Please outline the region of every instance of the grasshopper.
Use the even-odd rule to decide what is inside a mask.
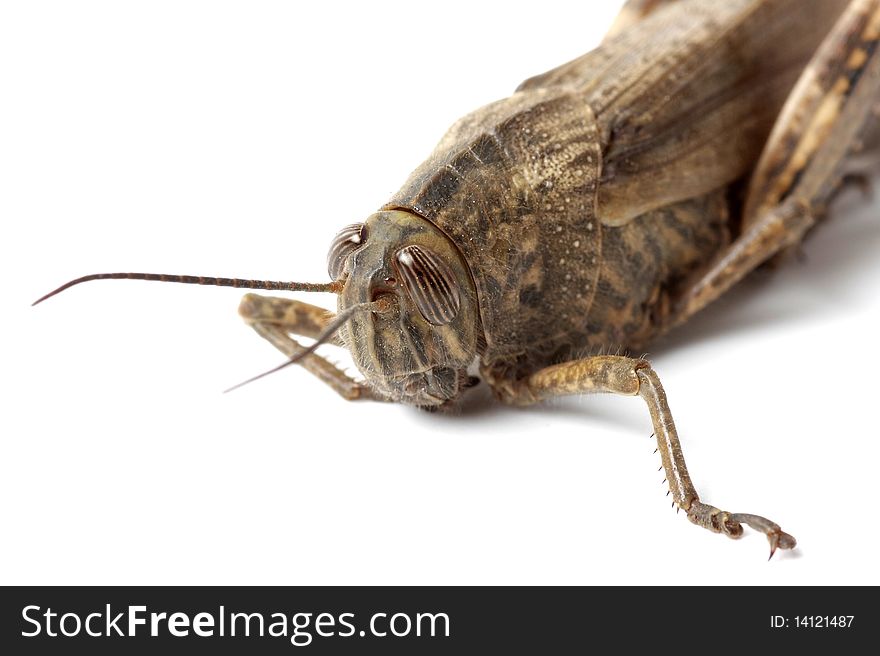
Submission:
[[[648,360],[620,355],[582,355],[603,350],[637,351],[702,310],[758,266],[788,254],[824,218],[828,204],[842,184],[846,158],[875,140],[875,104],[880,96],[880,0],[628,0],[602,45],[584,56],[524,82],[512,96],[479,109],[455,123],[428,158],[378,212],[341,230],[330,244],[327,283],[302,283],[137,273],[94,274],[71,281],[36,302],[77,284],[96,279],[138,279],[270,290],[330,292],[338,296],[336,315],[303,301],[247,294],[238,308],[247,323],[289,358],[282,366],[298,363],[345,398],[393,401],[430,409],[448,407],[479,380],[468,373],[473,363],[498,400],[521,407],[559,396],[602,392],[641,397],[648,407],[673,503],[695,524],[736,539],[746,525],[767,536],[771,551],[794,548],[797,541],[774,522],[756,514],[728,512],[701,500],[691,480],[663,387]],[[348,348],[364,379],[353,379],[314,351],[325,342]],[[294,336],[316,340],[306,348]]]

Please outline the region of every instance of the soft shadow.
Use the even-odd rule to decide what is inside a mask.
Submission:
[[[774,555],[773,560],[780,560],[784,561],[793,560],[798,560],[802,558],[803,554],[801,548],[798,546],[793,549],[778,551]]]

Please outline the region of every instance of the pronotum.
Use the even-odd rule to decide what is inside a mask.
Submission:
[[[338,295],[337,315],[301,301],[247,294],[239,311],[258,333],[298,363],[348,399],[369,398],[436,409],[448,407],[479,380],[468,372],[476,361],[481,378],[501,402],[526,406],[554,396],[605,392],[642,397],[649,410],[672,501],[696,525],[737,538],[746,525],[767,535],[772,550],[794,548],[796,539],[759,514],[727,512],[700,499],[691,481],[660,378],[646,360],[622,355],[581,355],[586,352],[640,352],[658,336],[684,323],[760,265],[788,254],[825,216],[826,207],[842,184],[847,156],[872,144],[879,75],[880,2],[873,0],[739,0],[721,4],[705,0],[629,0],[600,48],[522,84],[512,96],[477,110],[454,124],[435,150],[378,212],[341,230],[330,244],[327,283],[295,283],[138,273],[94,274],[73,280],[38,300],[43,300],[75,284],[96,279],[143,279],[273,290],[330,292]],[[354,380],[314,351],[323,342],[347,347],[364,379]],[[316,339],[305,349],[293,335]]]

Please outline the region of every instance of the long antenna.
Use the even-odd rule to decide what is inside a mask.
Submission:
[[[321,345],[325,343],[356,313],[368,310],[381,313],[389,310],[391,305],[387,298],[380,298],[375,301],[356,304],[339,313],[334,319],[317,338],[314,343],[287,361],[275,367],[224,390],[227,393],[281,370],[300,361],[313,352]]]
[[[82,283],[96,280],[119,279],[127,279],[192,284],[268,290],[319,292],[340,293],[343,285],[339,281],[327,283],[311,283],[283,282],[230,278],[223,278],[166,274],[140,273],[100,273],[85,276],[69,281],[35,301],[32,307],[71,287]]]

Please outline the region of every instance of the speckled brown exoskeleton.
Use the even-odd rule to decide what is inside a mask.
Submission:
[[[378,212],[338,233],[328,253],[330,283],[293,283],[131,273],[97,274],[73,280],[40,300],[85,280],[130,278],[276,290],[333,292],[338,295],[338,314],[300,301],[247,294],[239,311],[260,335],[301,365],[347,399],[368,398],[434,408],[447,406],[478,381],[467,372],[474,364],[499,401],[526,406],[554,396],[601,392],[641,396],[648,406],[673,503],[696,525],[737,538],[745,524],[767,535],[773,551],[795,547],[795,539],[770,520],[754,514],[730,513],[702,501],[691,483],[664,390],[655,371],[645,359],[583,353],[639,352],[659,335],[683,323],[757,267],[790,251],[824,217],[827,205],[841,185],[849,156],[875,141],[876,104],[880,97],[880,0],[629,0],[602,45],[584,56],[524,82],[512,96],[479,109],[455,123],[431,155]],[[348,348],[364,380],[354,380],[315,352],[316,345],[328,342]],[[307,349],[293,338],[297,335],[317,340]]]

